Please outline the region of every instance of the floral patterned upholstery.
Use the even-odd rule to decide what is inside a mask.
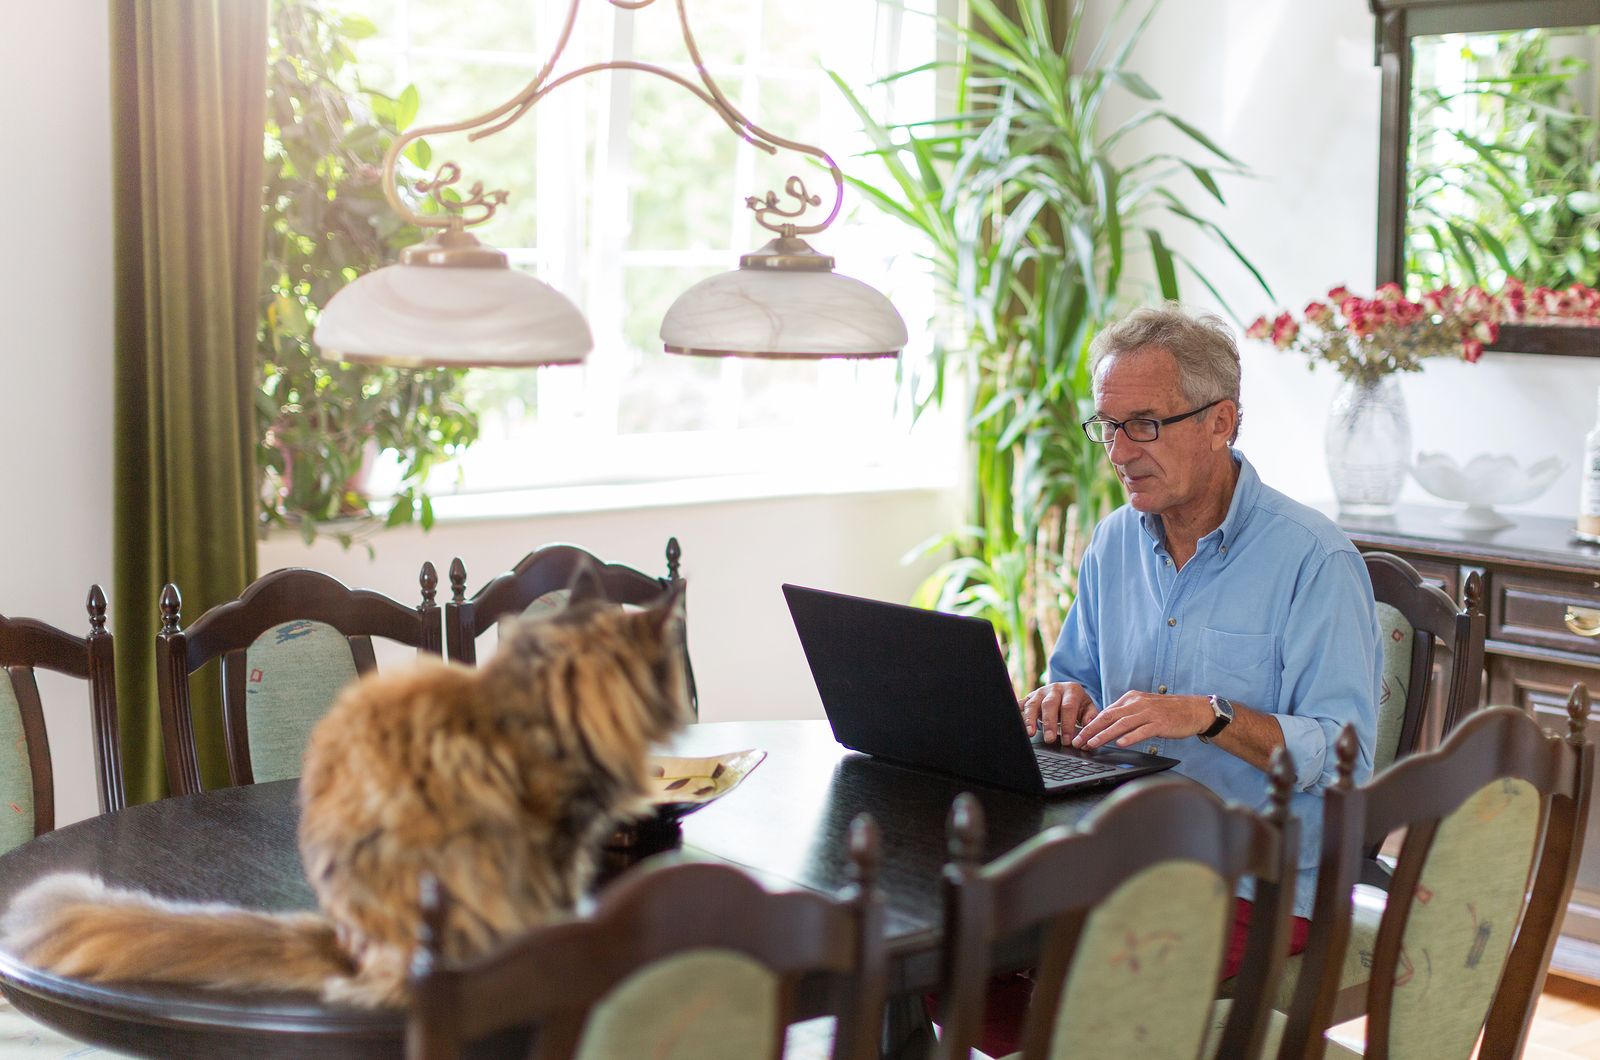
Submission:
[[[1187,860],[1156,864],[1131,878],[1095,907],[1088,920],[1063,989],[1050,1055],[1056,1058],[1091,1056],[1126,1057],[1194,1057],[1208,1033],[1215,984],[1221,967],[1233,906],[1232,888],[1211,868]]]
[[[785,1032],[778,1022],[778,977],[756,961],[731,951],[700,948],[646,966],[624,980],[593,1009],[582,1033],[577,1060],[609,1060],[621,1057],[649,1057],[655,1060],[730,1060],[773,1055]]]
[[[246,713],[252,774],[257,783],[300,776],[301,759],[313,725],[324,715],[340,691],[359,676],[348,639],[328,624],[312,621],[291,621],[271,628],[255,640],[247,651]]]
[[[10,674],[0,667],[0,852],[7,851],[33,838],[35,827],[32,778],[27,743],[23,728],[20,708]]]
[[[1399,1057],[1469,1056],[1482,1026],[1521,917],[1540,830],[1542,801],[1538,791],[1524,781],[1506,779],[1487,784],[1440,824],[1415,894],[1400,953],[1392,1008],[1390,1056]]]
[[[1389,767],[1396,758],[1405,718],[1415,637],[1414,629],[1401,612],[1387,603],[1380,602],[1376,605],[1383,657],[1373,769],[1374,776]]]

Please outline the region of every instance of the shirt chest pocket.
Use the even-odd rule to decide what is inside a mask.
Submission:
[[[1270,712],[1275,710],[1280,678],[1280,668],[1277,657],[1277,637],[1272,634],[1243,634],[1205,628],[1201,630],[1199,674],[1203,693],[1218,695],[1259,711]]]

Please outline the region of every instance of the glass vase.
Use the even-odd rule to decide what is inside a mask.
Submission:
[[[1340,513],[1359,516],[1390,516],[1406,475],[1411,448],[1409,420],[1402,393],[1395,375],[1385,375],[1374,381],[1347,380],[1342,383],[1330,407],[1325,436],[1325,455]]]

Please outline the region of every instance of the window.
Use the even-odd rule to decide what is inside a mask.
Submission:
[[[737,267],[738,256],[767,242],[743,201],[799,175],[827,206],[833,187],[826,171],[795,152],[766,156],[733,135],[712,110],[675,83],[642,72],[606,71],[577,79],[553,91],[513,128],[472,144],[461,134],[429,136],[433,162],[460,161],[465,184],[507,189],[512,199],[478,234],[578,302],[594,331],[596,349],[584,367],[471,373],[469,389],[484,417],[482,437],[454,471],[464,492],[791,470],[833,474],[877,468],[939,481],[948,479],[955,430],[935,422],[913,428],[895,362],[780,362],[682,357],[664,354],[656,330],[671,300],[703,277]],[[883,74],[931,61],[936,47],[935,7],[955,0],[813,0],[807,3],[742,0],[687,0],[687,15],[703,58],[721,88],[750,120],[777,135],[819,145],[854,173],[864,141],[856,117],[824,71],[834,69],[881,111],[925,117],[935,112],[932,74],[863,89]],[[547,60],[568,10],[564,1],[522,0],[464,8],[447,0],[345,0],[341,10],[369,17],[379,32],[361,43],[358,59],[365,83],[393,94],[414,83],[422,97],[417,125],[451,123],[489,111],[514,95]],[[926,348],[933,290],[909,233],[848,188],[841,218],[812,242],[850,274],[887,292],[909,323],[913,358]],[[585,0],[557,74],[609,59],[653,62],[694,79],[671,0],[631,12],[597,0]]]

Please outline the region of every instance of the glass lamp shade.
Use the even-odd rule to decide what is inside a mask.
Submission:
[[[659,334],[668,353],[710,356],[737,356],[782,359],[811,359],[841,357],[892,357],[907,343],[907,330],[902,318],[886,297],[866,283],[823,269],[742,268],[700,281],[677,298],[664,317]]]
[[[396,264],[369,273],[340,290],[324,308],[312,337],[327,359],[415,367],[532,366],[581,363],[594,345],[587,321],[569,298],[525,272],[510,268]]]

